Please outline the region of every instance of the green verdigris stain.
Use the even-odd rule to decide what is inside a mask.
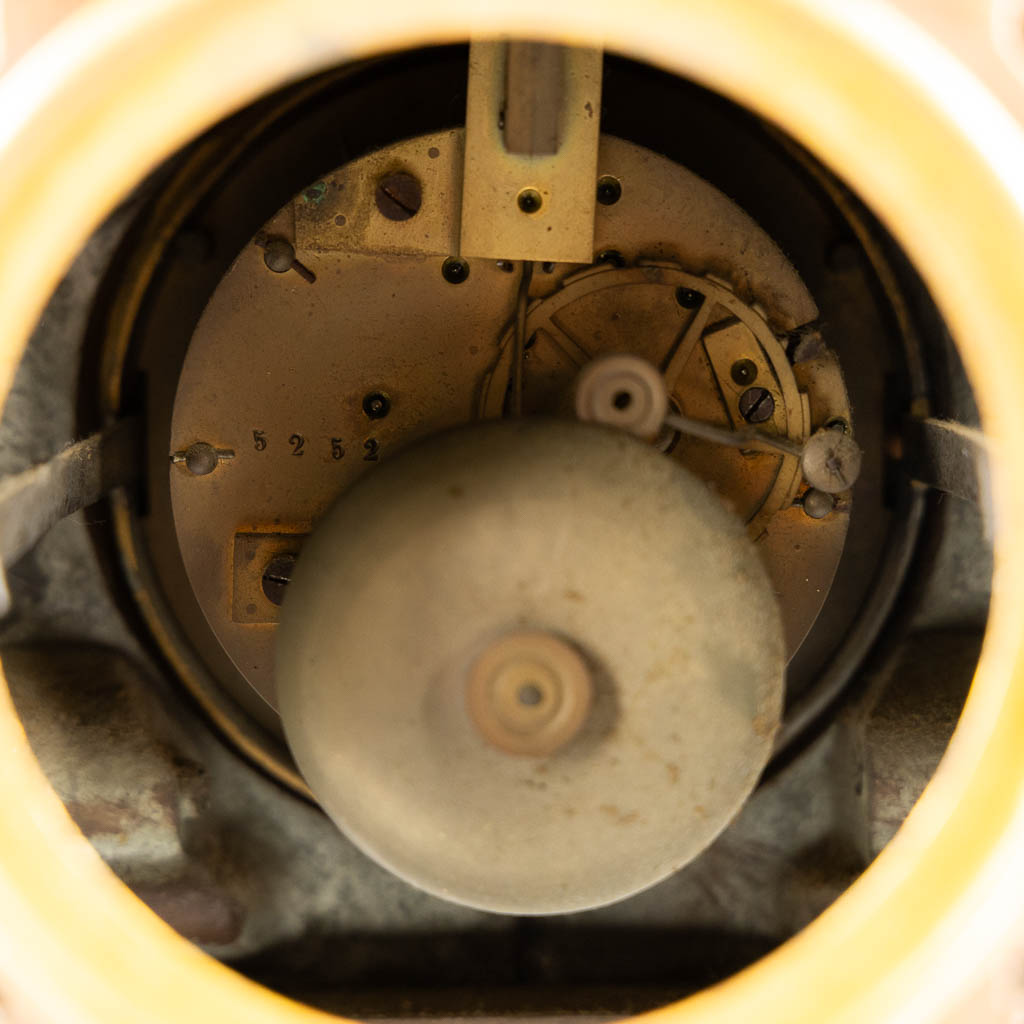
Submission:
[[[327,183],[323,181],[318,181],[305,189],[301,195],[303,202],[318,206],[326,196],[328,188]]]

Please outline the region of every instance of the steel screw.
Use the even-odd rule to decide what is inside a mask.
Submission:
[[[739,412],[748,423],[763,423],[772,418],[775,408],[775,401],[770,392],[764,387],[754,387],[747,389],[739,398]]]
[[[377,419],[381,419],[387,416],[391,407],[390,399],[385,394],[378,392],[374,392],[366,395],[363,400],[362,406],[365,414],[372,420]]]
[[[512,273],[515,269],[515,265],[514,261],[500,260],[496,262],[496,266],[502,271],[506,273]]]
[[[212,473],[218,466],[221,461],[229,460],[234,458],[234,451],[230,449],[219,449],[206,442],[195,442],[183,451],[174,452],[171,456],[171,464],[184,464],[185,468],[194,475],[203,476]]]
[[[404,221],[412,218],[420,209],[422,202],[422,190],[419,181],[411,174],[404,172],[389,174],[378,183],[375,193],[375,200],[378,211],[386,218],[393,221]]]
[[[185,453],[185,464],[187,469],[195,475],[207,475],[211,473],[217,468],[219,461],[216,449],[210,444],[203,442],[197,442],[188,447]]]
[[[469,264],[465,261],[457,257],[448,257],[444,262],[442,266],[442,274],[446,281],[452,284],[461,284],[468,278],[470,270]]]
[[[539,211],[542,205],[542,198],[540,194],[536,189],[530,188],[525,188],[518,195],[517,202],[520,210],[525,213],[530,214]]]
[[[314,283],[316,279],[315,274],[297,259],[294,247],[287,239],[279,237],[268,237],[260,235],[255,240],[256,244],[264,249],[264,263],[273,272],[282,274],[292,270],[309,283]]]
[[[265,247],[264,258],[265,265],[272,271],[276,273],[285,273],[291,269],[296,259],[294,247],[284,238],[273,238],[268,240]]]
[[[610,175],[605,175],[598,180],[597,189],[597,200],[600,204],[608,206],[613,205],[618,202],[621,197],[622,191],[622,186],[618,179]]]
[[[261,582],[263,593],[272,604],[280,606],[283,602],[287,586],[291,582],[297,560],[297,556],[293,553],[284,553],[273,556],[264,570]]]
[[[818,520],[825,518],[832,512],[835,506],[835,500],[832,495],[818,489],[810,489],[805,493],[802,503],[803,511],[808,517]]]

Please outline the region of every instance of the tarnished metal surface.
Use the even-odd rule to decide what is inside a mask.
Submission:
[[[276,784],[228,749],[163,680],[125,653],[85,643],[3,647],[4,668],[34,753],[78,826],[119,877],[174,928],[215,956],[234,962],[271,950],[287,960],[293,943],[300,947],[315,934],[331,935],[358,953],[346,967],[341,956],[331,957],[349,981],[366,984],[371,977],[361,960],[375,956],[376,968],[395,970],[395,956],[382,936],[397,936],[411,923],[428,934],[472,931],[481,942],[498,929],[493,918],[422,895],[375,866],[346,841],[318,809]]]
[[[851,416],[836,358],[823,346],[813,372],[801,376],[814,380],[814,405],[801,389],[781,343],[762,316],[716,280],[687,273],[675,266],[661,264],[624,268],[598,266],[566,278],[557,292],[530,307],[526,334],[533,340],[525,358],[525,412],[571,408],[573,384],[581,368],[602,354],[629,351],[662,368],[672,407],[696,420],[732,431],[748,425],[741,411],[742,398],[755,383],[773,398],[771,416],[756,425],[759,433],[773,435],[799,449],[814,430],[834,418]],[[842,551],[850,507],[849,496],[826,518],[816,520],[792,509],[803,484],[799,455],[727,448],[716,442],[685,435],[675,441],[670,455],[709,483],[747,524],[752,537],[757,540],[780,601],[790,657],[810,629],[826,597]],[[500,358],[481,391],[480,415],[500,416],[513,354],[511,329],[502,340]]]
[[[178,386],[171,436],[172,451],[184,451],[200,440],[237,456],[202,478],[172,465],[170,481],[177,537],[194,591],[214,632],[242,674],[273,705],[273,629],[233,618],[234,540],[236,533],[307,532],[335,497],[364,472],[412,441],[479,415],[482,382],[508,354],[500,342],[515,313],[519,277],[491,261],[473,260],[469,278],[455,287],[443,278],[441,255],[429,256],[437,226],[455,223],[461,132],[444,132],[406,141],[329,174],[283,209],[261,232],[268,236],[295,236],[298,255],[316,273],[316,284],[267,270],[263,249],[254,244],[243,251],[210,302],[193,339]],[[841,374],[829,352],[789,370],[779,336],[818,313],[796,272],[771,240],[727,198],[684,168],[641,148],[607,136],[601,140],[600,167],[623,182],[622,200],[596,211],[595,246],[614,246],[630,262],[645,254],[714,274],[715,280],[684,273],[676,266],[617,269],[603,264],[575,285],[566,280],[578,266],[539,267],[530,284],[533,317],[565,305],[582,289],[592,296],[573,308],[587,336],[587,354],[647,349],[670,361],[669,375],[711,415],[731,424],[742,391],[731,379],[730,345],[747,353],[773,378],[779,406],[774,422],[801,437],[807,415],[798,391],[812,396],[812,428],[832,415],[848,416]],[[798,509],[782,512],[758,541],[768,563],[796,565],[796,571],[769,569],[784,600],[789,650],[798,645],[824,597],[845,532],[846,508],[815,522]],[[761,480],[740,500],[744,517],[757,511],[776,480],[776,509],[797,481],[779,476],[780,458],[729,453],[723,462],[720,449],[683,444],[678,453],[705,480],[728,480],[732,458],[741,479],[761,466]],[[524,382],[529,412],[571,411],[572,360],[552,366],[540,340],[529,349]],[[389,220],[377,210],[376,189],[382,176],[400,167],[424,185],[421,209],[406,221]],[[722,386],[732,405],[725,408],[695,324],[722,303],[719,316],[738,315],[748,327],[719,323],[712,350],[720,351]],[[700,313],[678,303],[675,288],[693,284],[716,298]],[[388,414],[374,419],[363,406],[368,396],[379,393],[388,396]],[[492,383],[485,415],[499,414],[503,389]],[[540,394],[534,367],[547,366],[553,386]],[[704,368],[695,382],[682,372],[691,357]],[[257,617],[277,613],[257,599]]]
[[[844,839],[854,769],[832,733],[789,769],[762,785],[715,844],[686,869],[627,902],[582,914],[524,923],[454,905],[416,891],[361,855],[319,810],[283,790],[224,747],[165,687],[123,656],[101,648],[73,647],[62,653],[50,644],[11,655],[13,691],[35,752],[76,819],[126,882],[162,916],[212,954],[303,999],[350,1016],[396,1011],[505,1012],[528,1004],[545,1013],[568,999],[573,1007],[637,1011],[683,994],[707,979],[709,956],[716,972],[739,967],[805,925],[834,899],[864,865]]]
[[[301,191],[279,223],[281,232],[293,237],[297,248],[302,253],[347,252],[375,252],[381,254],[429,254],[445,256],[457,253],[464,134],[463,130],[431,134],[402,142],[339,168]],[[400,174],[413,178],[420,189],[420,202],[414,215],[402,220],[383,214],[377,197],[382,183]]]
[[[539,51],[531,43],[471,42],[466,117],[466,144],[462,190],[460,252],[466,257],[581,263],[589,261],[593,251],[602,79],[601,50],[557,47]],[[510,99],[509,87],[530,78],[534,87]]]
[[[69,446],[49,461],[0,480],[0,616],[9,609],[9,598],[3,572],[20,558],[59,520],[98,501],[110,488],[126,484],[137,478],[141,471],[138,421],[130,419],[119,422],[109,429]]]
[[[116,872],[167,921],[190,940],[212,947],[228,947],[240,938],[245,918],[244,906],[189,847],[188,832],[208,807],[210,788],[202,762],[202,744],[193,743],[146,689],[153,685],[129,659],[99,647],[68,644],[57,649],[17,648],[4,650],[4,667],[33,749],[76,824]]]
[[[533,342],[526,357],[525,412],[535,412],[569,406],[576,374],[596,355],[624,352],[639,355],[662,370],[671,403],[688,416],[732,429],[745,423],[739,407],[747,387],[734,381],[731,370],[741,359],[751,362],[754,379],[774,397],[772,414],[759,428],[801,444],[809,434],[810,423],[784,350],[762,317],[715,281],[686,273],[676,266],[647,264],[633,268],[595,267],[565,279],[557,292],[530,310],[526,332]],[[751,457],[687,439],[676,446],[673,454],[705,480],[714,480],[719,492],[745,521],[755,523],[759,531],[771,515],[792,503],[800,483],[798,460],[764,453]],[[501,415],[512,356],[511,331],[502,338],[500,359],[481,390],[481,416]],[[815,410],[818,416],[848,411],[843,391],[833,396],[830,410]],[[680,292],[687,292],[687,306],[680,304]]]
[[[865,675],[863,692],[839,716],[838,738],[843,747],[841,759],[851,773],[853,785],[848,788],[850,835],[862,859],[868,863],[891,841],[935,772],[960,717],[981,648],[982,632],[962,625],[957,629],[925,630],[901,643],[891,658]]]
[[[241,672],[273,704],[272,654],[273,630],[232,621],[233,544],[237,532],[307,532],[339,493],[363,473],[417,438],[472,419],[475,389],[493,358],[493,342],[512,305],[515,281],[492,263],[477,265],[469,282],[456,288],[442,280],[439,260],[416,259],[383,269],[377,258],[345,254],[315,261],[319,282],[312,287],[293,275],[274,275],[265,270],[259,248],[252,246],[243,253],[205,313],[187,359],[171,429],[175,451],[201,440],[236,451],[236,457],[210,475],[198,477],[171,465],[171,492],[180,546],[197,597],[217,635]],[[387,417],[371,420],[362,407],[367,393],[387,392],[392,404]]]
[[[931,417],[927,418],[909,418],[905,424],[902,451],[907,470],[914,478],[937,489],[967,500],[987,503],[989,484],[988,454],[986,441],[980,428],[956,422]]]
[[[615,249],[627,261],[664,259],[723,280],[741,301],[760,305],[773,329],[786,333],[817,318],[818,310],[808,290],[783,253],[763,230],[725,195],[679,164],[651,151],[609,135],[599,137],[598,169],[621,183],[622,197],[613,205],[598,204],[593,219],[593,244],[578,262],[589,264],[597,253]],[[465,132],[456,128],[400,142],[336,169],[304,190],[262,232],[294,238],[298,252],[308,254],[311,263],[320,263],[325,252],[389,256],[418,254],[444,256],[457,252]],[[381,215],[375,201],[379,183],[398,169],[415,177],[422,189],[422,202],[415,216],[397,222]],[[532,294],[542,293],[542,280],[554,283],[573,267],[552,267],[534,282]],[[397,266],[391,262],[387,273],[394,274]],[[818,332],[818,348],[825,344]]]
[[[510,153],[535,156],[557,154],[562,143],[564,131],[563,119],[571,115],[566,103],[566,75],[572,56],[571,48],[549,42],[535,42],[516,40],[504,44],[506,77],[500,111],[505,149]],[[470,59],[483,60],[478,47],[476,53],[471,49]]]
[[[651,886],[693,859],[726,826],[755,785],[770,754],[784,699],[784,648],[779,611],[768,578],[742,525],[699,479],[637,438],[615,429],[543,416],[471,425],[425,441],[349,490],[309,538],[282,616],[277,653],[278,696],[288,741],[313,792],[343,831],[378,862],[430,893],[492,911],[533,914],[564,913],[606,904]],[[534,642],[536,708],[543,717],[549,688],[558,745],[512,752],[481,724],[476,665],[498,641],[524,629],[560,638],[543,658]],[[558,700],[585,716],[568,731],[557,728]],[[575,654],[586,664],[582,681],[574,675]]]
[[[273,589],[265,585],[264,580],[275,559],[280,560],[282,556],[297,556],[305,539],[305,534],[281,533],[238,533],[234,539],[233,556],[232,604],[231,615],[233,621],[239,623],[275,623],[279,621],[281,599],[277,599],[287,587],[290,580],[277,579],[278,586]]]

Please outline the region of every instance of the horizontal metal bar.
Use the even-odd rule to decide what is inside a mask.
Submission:
[[[977,503],[984,492],[988,471],[986,440],[981,430],[956,422],[931,418],[907,420],[904,427],[903,442],[903,458],[905,467],[911,478],[939,490]]]
[[[0,480],[0,565],[7,569],[31,549],[52,526],[67,515],[93,504],[114,487],[129,483],[138,476],[141,447],[139,422],[134,419],[125,419],[102,431],[66,448],[47,462]]]

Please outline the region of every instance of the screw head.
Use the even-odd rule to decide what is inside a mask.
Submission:
[[[771,419],[775,410],[775,401],[770,392],[765,387],[750,387],[739,398],[739,412],[748,423],[762,423]]]
[[[364,413],[372,420],[381,419],[387,416],[390,411],[391,406],[391,402],[387,395],[380,392],[373,392],[368,394],[364,397],[362,405]]]
[[[264,251],[264,261],[267,268],[276,273],[284,273],[290,270],[296,259],[294,247],[287,239],[275,237],[267,240]]]
[[[284,599],[287,587],[292,578],[297,560],[297,556],[293,553],[281,553],[273,556],[267,564],[264,570],[261,582],[261,587],[266,598],[275,605],[280,606]]]
[[[461,284],[468,278],[470,271],[469,263],[455,256],[446,258],[442,266],[442,274],[445,280],[452,284]]]
[[[185,467],[194,475],[200,476],[210,474],[217,468],[219,461],[217,450],[211,445],[205,442],[196,442],[187,448],[185,454]]]
[[[517,203],[520,210],[525,213],[532,214],[540,210],[543,203],[542,197],[536,189],[530,188],[526,188],[519,192],[517,199]]]
[[[618,202],[621,197],[622,191],[622,186],[618,179],[610,175],[605,175],[598,179],[597,188],[597,200],[600,204],[608,206],[613,205]]]
[[[752,384],[756,380],[758,373],[757,365],[751,359],[739,359],[732,365],[730,373],[733,381],[740,386],[746,386]]]
[[[812,519],[819,520],[829,516],[835,507],[835,500],[831,494],[812,488],[805,493],[802,503],[804,513]]]
[[[375,201],[378,211],[386,218],[393,221],[404,221],[410,219],[418,213],[422,204],[422,189],[420,183],[413,175],[406,172],[397,172],[387,175],[378,182],[375,192]]]
[[[619,268],[625,267],[626,262],[624,256],[620,251],[612,249],[600,251],[595,258],[596,264],[607,264]]]
[[[704,296],[696,290],[683,287],[678,287],[675,293],[675,297],[679,306],[686,309],[694,309],[698,307],[702,304]]]

